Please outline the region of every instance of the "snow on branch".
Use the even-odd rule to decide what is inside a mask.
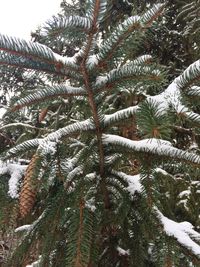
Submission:
[[[11,54],[10,52],[6,51],[1,51],[0,49],[0,65],[9,65],[15,67],[24,68],[29,69],[36,70],[49,73],[60,73],[60,71],[55,69],[55,65],[53,64],[48,64],[48,63],[32,59],[34,58],[32,57],[24,57],[19,54]],[[66,75],[65,72],[64,74]]]
[[[190,90],[186,92],[187,97],[188,96],[195,97],[200,97],[200,87],[198,86],[191,86],[191,88],[190,86],[188,90]]]
[[[111,83],[117,80],[134,76],[136,80],[139,75],[145,78],[146,75],[148,80],[150,75],[151,79],[155,79],[156,81],[156,78],[159,79],[161,73],[160,72],[157,68],[157,71],[156,69],[152,70],[150,67],[141,65],[138,65],[133,62],[130,62],[124,65],[119,68],[113,70],[108,73],[107,78],[108,79],[107,83]],[[139,78],[140,81],[140,77]]]
[[[22,127],[20,128],[28,128],[33,130],[37,130],[35,129],[43,131],[48,131],[48,129],[40,128],[39,128],[35,126],[33,126],[29,124],[18,122],[16,123],[12,123],[1,126],[0,125],[0,130],[12,128],[18,127],[18,128]]]
[[[45,140],[53,141],[57,141],[63,137],[68,136],[66,135],[74,134],[78,132],[78,133],[82,131],[94,130],[95,129],[93,124],[92,123],[90,119],[88,119],[86,120],[81,122],[77,122],[69,125],[65,127],[61,128],[58,130],[46,136]]]
[[[92,122],[91,119],[87,119],[87,120],[75,123],[62,128],[50,134],[45,138],[46,140],[55,141],[60,139],[63,137],[79,132],[84,131],[95,130],[95,127]],[[104,123],[106,127],[107,126],[112,123],[118,122],[118,121],[123,119],[128,118],[134,114],[136,113],[137,107],[130,107],[117,112],[116,112],[110,115],[105,115]]]
[[[184,112],[186,116],[190,117],[193,116],[193,115],[189,109],[181,103],[181,90],[186,90],[186,88],[188,89],[188,93],[186,91],[187,95],[191,90],[191,95],[196,92],[198,93],[199,91],[199,87],[190,87],[191,84],[197,80],[200,76],[200,59],[192,64],[179,76],[168,86],[166,90],[162,92],[162,93],[155,96],[150,96],[146,99],[148,100],[152,100],[158,103],[163,109],[167,111],[167,109],[171,106],[175,109],[177,113],[182,113]]]
[[[35,93],[32,93],[17,101],[15,105],[12,110],[16,110],[21,108],[25,106],[31,105],[35,103],[38,103],[47,99],[55,98],[61,96],[75,96],[86,95],[86,91],[83,88],[79,87],[75,87],[64,85],[56,85],[58,86],[46,87],[36,91]]]
[[[45,45],[40,44],[36,42],[27,41],[23,39],[12,37],[10,37],[6,35],[0,34],[0,50],[11,55],[17,56],[16,55],[23,57],[26,62],[26,60],[30,61],[32,60],[36,62],[43,63],[51,64],[55,66],[55,70],[59,65],[59,69],[61,67],[60,65],[67,67],[72,67],[75,69],[79,68],[78,67],[75,63],[73,58],[64,57],[60,55],[53,52],[50,48]]]
[[[151,55],[147,54],[140,56],[133,60],[132,63],[132,64],[137,65],[149,64],[150,63],[153,61],[153,57]]]
[[[158,104],[161,110],[166,111],[167,111],[170,105],[172,105],[174,109],[178,112],[182,110],[183,110],[184,106],[182,104],[180,100],[180,91],[178,88],[175,80],[168,86],[166,90],[159,94],[154,96],[151,96],[147,97],[147,101],[152,101]]]
[[[159,16],[160,16],[164,9],[165,5],[160,3],[156,4],[150,9],[141,16],[141,23],[142,23],[147,27],[151,26],[152,22],[156,20],[155,19]]]
[[[32,224],[28,224],[30,225],[23,225],[19,227],[18,226],[15,230],[15,233],[20,232],[26,231],[30,231],[32,228]]]
[[[124,148],[127,148],[136,152],[148,153],[157,156],[170,157],[168,158],[177,159],[184,160],[184,161],[196,164],[200,164],[200,158],[199,156],[192,153],[186,152],[182,150],[172,147],[171,143],[167,141],[159,139],[146,139],[139,141],[133,141],[123,137],[115,135],[106,135],[105,133],[103,140],[104,144],[110,144],[120,146]]]
[[[153,96],[148,96],[146,101],[152,101],[157,104],[162,112],[167,112],[171,106],[177,113],[181,113],[187,118],[199,124],[200,120],[199,115],[192,112],[189,108],[182,104],[181,99],[181,91],[183,86],[186,86],[186,81],[188,87],[192,81],[192,77],[200,77],[200,61],[197,61],[189,66],[183,74],[179,76],[161,93],[157,95]],[[141,66],[133,63],[128,63],[130,64],[126,64],[123,70],[119,72],[118,69],[114,69],[105,76],[101,76],[97,77],[96,84],[95,83],[96,91],[105,86],[111,81],[112,81],[126,73],[131,72],[129,73],[137,72],[137,76],[143,74]],[[197,94],[199,92],[199,88],[191,87],[192,90],[196,89]],[[145,67],[148,72],[150,73],[150,68]],[[154,71],[154,75],[159,74]],[[191,77],[190,72],[194,73]],[[132,69],[131,65],[134,67]]]
[[[42,148],[48,147],[51,146],[51,142],[57,142],[62,138],[71,135],[75,134],[80,133],[83,131],[86,131],[95,130],[95,127],[92,122],[91,119],[87,119],[87,120],[71,124],[47,135],[46,137],[38,139],[32,139],[24,142],[8,150],[4,159],[6,159],[16,155],[27,151],[30,149],[35,149],[39,147]],[[109,126],[109,125],[128,118],[133,115],[134,115],[137,109],[137,105],[135,108],[134,106],[119,111],[114,113],[110,115],[105,115],[104,124],[105,126]],[[47,147],[47,142],[49,145]]]
[[[129,118],[136,114],[137,110],[138,110],[138,106],[132,106],[130,107],[129,107],[125,109],[121,110],[109,115],[105,115],[104,124],[105,126],[109,126],[109,125]]]
[[[200,245],[199,245],[194,241],[200,241],[200,233],[196,232],[193,228],[194,228],[192,224],[188,222],[182,222],[178,223],[164,216],[159,210],[155,209],[156,215],[163,227],[164,231],[167,235],[172,237],[176,239],[180,245],[192,252],[195,255],[199,258],[200,258]]]
[[[137,191],[138,193],[142,192],[142,187],[140,174],[136,175],[128,175],[125,173],[124,172],[112,171],[113,174],[121,178],[127,182],[128,184],[127,190],[130,194],[132,197]]]
[[[117,250],[119,254],[119,255],[123,256],[127,256],[130,255],[130,251],[129,250],[125,250],[118,246],[117,249]]]
[[[118,47],[123,43],[125,39],[129,37],[135,30],[139,30],[142,29],[149,27],[154,20],[163,12],[164,6],[163,4],[156,4],[142,16],[134,16],[130,17],[125,20],[120,24],[119,24],[109,37],[104,41],[100,47],[99,52],[96,56],[97,58],[98,63],[102,62],[104,59],[109,60]]]
[[[114,83],[119,83],[129,79],[137,81],[137,82],[143,80],[144,82],[147,81],[153,81],[154,83],[158,83],[162,81],[162,72],[158,69],[152,68],[152,67],[145,64],[145,62],[138,64],[139,60],[136,60],[136,62],[132,61],[122,66],[112,70],[105,76],[101,76],[97,77],[94,90],[99,90],[104,89],[105,86],[109,88],[112,87]]]
[[[183,90],[188,89],[186,88],[192,84],[192,83],[200,78],[200,60],[198,60],[192,64],[175,80],[178,88],[181,90]]]
[[[174,111],[178,114],[180,114],[187,119],[195,123],[200,123],[200,118],[199,114],[193,112],[186,106],[182,104],[181,99],[181,93],[179,85],[180,77],[179,75],[169,86],[168,86],[166,90],[159,94],[154,96],[148,96],[146,100],[147,101],[151,101],[158,104],[158,105],[160,112],[164,113],[168,111],[172,107]]]
[[[36,139],[31,139],[24,142],[12,148],[7,151],[5,156],[4,159],[8,159],[8,158],[16,156],[17,154],[25,152],[31,149],[33,149],[37,148],[42,141],[44,139],[34,138]]]
[[[18,232],[25,232],[25,236],[24,237],[28,236],[28,234],[29,234],[37,228],[38,222],[39,224],[41,220],[44,219],[47,214],[47,209],[45,209],[39,217],[31,224],[23,225],[19,227],[18,226],[15,230],[16,234]]]
[[[89,30],[91,27],[91,22],[88,18],[75,15],[67,17],[59,15],[60,16],[53,16],[52,19],[48,20],[44,26],[44,28],[48,33],[49,34],[54,36],[55,38],[55,35],[65,34],[69,29],[70,28],[75,28],[85,30]]]
[[[103,19],[107,10],[107,0],[88,0],[86,1],[87,3],[88,9],[86,9],[86,18],[87,18],[91,21],[93,25],[91,26],[98,26],[99,22],[101,22]]]
[[[118,47],[125,38],[126,37],[132,32],[137,29],[140,28],[140,17],[138,16],[134,16],[130,17],[120,24],[117,27],[112,33],[109,38],[108,38],[104,41],[100,47],[99,52],[97,55],[98,60],[101,61],[105,59],[106,57],[107,59],[109,58],[109,54]]]
[[[145,74],[143,72],[142,66],[146,68],[144,69],[149,71],[150,69],[151,68],[144,66],[152,62],[153,59],[151,55],[143,55],[139,57],[138,57],[134,60],[127,63],[117,68],[110,71],[107,75],[101,76],[97,76],[95,86],[99,91],[99,88],[104,87],[109,81],[112,77],[112,76],[116,76],[118,73],[118,76],[126,73],[127,75],[131,75],[132,71],[135,76],[137,70],[137,75]],[[90,63],[92,66],[99,63],[96,55],[93,55],[89,57]],[[156,72],[155,70],[150,72],[150,74],[151,72],[154,76]],[[157,70],[157,75],[159,72],[159,70]]]
[[[45,138],[44,138],[42,142],[41,141],[38,147],[37,151],[40,156],[52,155],[56,155],[55,154],[57,150],[57,143],[55,142],[53,142]]]
[[[185,118],[194,123],[199,124],[200,124],[200,115],[194,112],[190,111],[185,111],[187,112],[183,112],[182,114]]]
[[[41,258],[42,260],[41,255],[38,260],[30,264],[26,265],[26,267],[39,267],[41,262]]]
[[[11,198],[17,198],[18,196],[18,192],[19,182],[22,177],[24,174],[27,167],[27,165],[22,165],[15,163],[4,163],[0,162],[0,175],[8,174],[10,177],[8,184],[9,188],[8,194],[9,194]]]

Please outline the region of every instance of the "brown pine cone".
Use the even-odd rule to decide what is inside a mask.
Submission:
[[[24,218],[32,209],[35,202],[36,194],[36,180],[34,176],[36,169],[35,169],[37,161],[39,158],[39,157],[36,153],[32,158],[27,168],[24,179],[22,187],[20,194],[19,201],[19,207],[21,218]]]

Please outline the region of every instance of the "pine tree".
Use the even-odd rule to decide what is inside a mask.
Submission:
[[[71,39],[80,37],[82,44],[81,49],[72,56],[60,55],[45,45],[0,35],[0,62],[8,65],[45,72],[49,75],[61,77],[64,82],[39,88],[18,99],[10,108],[7,115],[20,110],[27,112],[30,106],[41,111],[41,118],[46,118],[42,130],[37,132],[37,137],[21,142],[1,155],[6,164],[1,169],[1,173],[10,175],[12,179],[18,178],[11,184],[15,195],[25,195],[21,201],[29,197],[20,181],[25,173],[24,185],[34,191],[31,195],[31,204],[23,214],[22,223],[30,224],[17,228],[16,232],[25,232],[7,261],[6,266],[21,267],[36,259],[40,266],[72,266],[76,267],[93,266],[184,266],[192,266],[198,266],[200,257],[199,234],[189,222],[179,222],[182,218],[171,203],[170,186],[176,187],[175,182],[181,181],[183,190],[187,189],[194,196],[192,186],[198,186],[194,183],[199,171],[200,158],[197,147],[191,152],[191,145],[195,143],[198,148],[199,124],[198,105],[191,105],[189,101],[193,96],[198,100],[199,93],[198,80],[200,73],[199,61],[192,64],[166,88],[165,72],[162,66],[157,65],[151,55],[141,55],[135,59],[127,57],[127,48],[131,42],[140,46],[137,38],[140,33],[144,34],[164,11],[164,4],[157,4],[143,14],[129,17],[117,25],[102,37],[100,25],[108,13],[106,0],[91,0],[86,2],[85,16],[75,15],[53,20],[49,25],[55,33],[59,32],[65,42],[65,33]],[[194,125],[185,148],[179,149],[173,141],[176,132],[186,132],[190,130],[190,125]],[[30,161],[28,167],[20,164],[22,157]],[[17,164],[12,165],[11,159],[17,159]],[[183,179],[182,173],[193,178]],[[121,100],[127,96],[128,100],[123,104]],[[43,108],[49,103],[50,111]],[[182,197],[178,191],[174,197]],[[127,127],[131,129],[127,135]],[[193,223],[197,226],[195,217]],[[47,120],[46,113],[51,119]]]

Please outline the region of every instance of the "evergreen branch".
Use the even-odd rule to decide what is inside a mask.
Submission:
[[[71,217],[71,220],[73,215],[73,222],[70,222],[68,226],[68,239],[69,243],[67,243],[67,255],[66,260],[67,266],[76,267],[87,267],[89,263],[90,259],[92,241],[94,224],[94,217],[92,213],[86,206],[85,200],[82,197],[79,201],[79,206]],[[82,188],[79,188],[79,190],[82,190]]]
[[[50,208],[46,208],[42,213],[30,226],[26,233],[25,234],[22,238],[21,242],[18,245],[14,252],[8,260],[8,262],[6,262],[7,266],[19,266],[23,265],[26,255],[24,252],[26,251],[26,252],[30,251],[30,250],[32,243],[33,242],[35,241],[35,237],[38,232],[38,229],[42,223],[43,223],[47,220],[45,220],[48,214],[48,209]],[[31,239],[31,243],[30,241]],[[20,258],[19,256],[20,254]]]
[[[178,243],[189,251],[197,257],[199,263],[200,261],[200,246],[195,242],[192,239],[200,241],[200,234],[194,230],[192,229],[194,228],[192,224],[188,222],[182,222],[178,223],[169,219],[162,214],[158,209],[154,208],[156,215],[162,225],[164,231],[166,235],[175,238]]]
[[[78,165],[80,166],[74,167],[74,169],[71,169],[67,176],[67,183],[70,184],[73,182],[73,179],[76,179],[78,176],[79,175],[83,173],[83,166],[82,166]]]
[[[198,121],[198,115],[196,115],[181,103],[181,91],[187,94],[190,94],[194,88],[194,91],[198,93],[198,87],[194,86],[192,86],[192,84],[200,79],[200,59],[192,64],[180,75],[168,86],[166,90],[159,94],[155,96],[151,96],[147,98],[147,100],[151,99],[158,103],[161,107],[167,111],[170,107],[171,105],[175,110],[179,115],[179,113],[186,117],[191,118],[194,120],[197,119]]]
[[[104,122],[104,126],[106,127],[122,121],[126,119],[128,119],[132,117],[134,115],[135,115],[138,109],[138,106],[131,106],[133,107],[129,107],[125,109],[121,110],[109,115],[105,115]]]
[[[185,92],[187,96],[197,98],[195,97],[200,97],[200,87],[198,86],[191,86],[190,89],[189,87],[187,92]]]
[[[89,8],[86,11],[86,18],[90,18],[89,19],[92,23],[92,27],[93,29],[99,26],[98,24],[104,19],[105,14],[107,10],[107,0],[88,0],[87,2]]]
[[[20,184],[20,180],[24,174],[27,167],[27,165],[21,165],[19,162],[13,163],[8,162],[4,164],[5,163],[0,162],[0,175],[8,174],[10,177],[8,183],[9,190],[8,191],[9,196],[14,199],[18,198],[18,192]]]
[[[97,79],[95,86],[95,90],[99,91],[101,90],[105,90],[105,87],[109,89],[114,87],[115,83],[120,84],[118,83],[123,82],[127,80],[142,81],[149,81],[160,82],[163,80],[162,73],[157,69],[152,69],[152,67],[143,66],[141,65],[137,65],[133,62],[126,64],[123,66],[116,69],[111,70],[107,75],[107,76],[101,79]]]
[[[175,80],[176,83],[178,88],[183,91],[187,90],[185,89],[190,89],[190,87],[194,82],[199,80],[200,78],[200,60],[198,60],[192,64],[178,77]]]
[[[182,9],[178,15],[177,16],[177,20],[182,19],[183,17],[183,19],[188,16],[188,13],[192,13],[197,11],[196,10],[197,6],[193,3],[195,2],[193,1],[188,4],[184,5]]]
[[[125,66],[129,64],[129,63],[134,66],[135,65],[142,65],[152,63],[153,59],[154,58],[150,55],[146,54],[141,56],[140,56],[135,59],[124,65],[122,66]]]
[[[170,128],[171,122],[169,118],[166,113],[166,110],[156,102],[152,99],[148,99],[150,100],[143,101],[139,106],[139,108],[137,114],[137,121],[138,129],[144,134],[146,138],[154,138],[169,139],[170,133],[171,132]]]
[[[142,15],[140,20],[142,24],[144,24],[145,29],[146,27],[150,27],[153,22],[162,14],[164,10],[165,4],[160,4],[162,3],[154,5],[150,10],[149,10],[144,14]]]
[[[86,95],[86,91],[83,89],[79,87],[73,87],[65,85],[56,85],[58,86],[47,87],[43,89],[37,90],[37,92],[29,94],[29,95],[17,101],[13,108],[11,109],[14,111],[26,106],[27,106],[44,101],[47,99],[57,98],[57,97],[61,96],[65,97],[76,96],[82,96]]]
[[[102,44],[99,50],[99,53],[96,55],[98,64],[100,66],[102,65],[104,61],[107,61],[112,58],[112,56],[117,49],[124,41],[127,38],[136,30],[144,30],[144,29],[149,27],[156,18],[163,12],[164,6],[163,4],[155,4],[152,9],[146,12],[143,16],[139,17],[140,16],[134,16],[130,17],[120,24],[117,27],[112,33],[108,39]]]
[[[142,183],[141,182],[141,178],[140,174],[136,175],[129,175],[123,172],[116,171],[112,171],[112,174],[117,176],[121,178],[126,182],[127,182],[128,186],[127,185],[127,190],[130,194],[132,197],[137,191],[137,193],[141,193],[143,189]]]
[[[91,120],[89,119],[86,120],[81,122],[77,122],[73,124],[68,125],[68,126],[61,128],[58,130],[46,136],[44,140],[55,141],[59,140],[60,139],[69,135],[73,135],[79,133],[81,133],[83,131],[87,131],[94,130],[95,128],[91,122]]]
[[[99,51],[97,55],[96,56],[98,65],[100,66],[104,63],[103,62],[107,61],[111,58],[113,54],[123,41],[133,32],[141,28],[140,21],[140,17],[138,16],[132,16],[134,17],[130,17],[118,26],[117,27],[115,31],[113,31],[109,38],[105,39],[107,40],[103,42],[99,49]]]
[[[79,133],[83,131],[94,131],[95,129],[94,125],[91,123],[91,119],[87,119],[87,120],[81,122],[77,122],[73,124],[71,124],[58,130],[47,135],[45,138],[41,139],[34,139],[26,141],[9,150],[7,153],[9,157],[10,157],[19,153],[22,153],[28,151],[28,150],[36,148],[43,143],[47,141],[57,141],[67,136],[70,136]],[[126,118],[135,114],[136,110],[137,110],[137,106],[135,107],[130,107],[112,114],[113,115],[105,115],[105,123],[104,121],[105,126],[108,126]]]
[[[185,119],[195,124],[199,125],[200,123],[200,115],[194,112],[189,110],[189,108],[188,108],[184,105],[183,105],[179,102],[177,106],[175,104],[173,107],[178,117],[184,118]]]
[[[83,54],[82,69],[84,69],[86,65],[86,63],[88,59],[89,54],[94,42],[94,37],[95,35],[98,31],[98,24],[97,26],[98,17],[100,10],[101,6],[101,2],[104,2],[104,0],[89,0],[90,2],[90,7],[88,13],[89,16],[91,21],[92,21],[92,25],[89,33],[88,34],[87,40],[85,46],[83,50]]]
[[[200,115],[196,113],[191,111],[186,111],[188,112],[184,112],[183,115],[186,119],[195,124],[200,125]]]
[[[167,158],[176,159],[182,160],[189,163],[197,165],[200,165],[200,158],[198,155],[191,153],[172,147],[170,143],[166,141],[159,139],[146,139],[139,141],[133,141],[123,137],[115,135],[104,135],[104,141],[103,139],[104,144],[110,144],[114,146],[119,146],[123,148],[126,148],[132,151],[140,153],[145,153],[159,157],[160,156]]]
[[[34,130],[49,131],[48,129],[43,128],[39,128],[35,126],[30,125],[25,123],[20,123],[21,122],[17,123],[13,123],[7,124],[3,126],[0,127],[0,130],[8,129],[11,128],[11,129],[15,127],[21,128],[20,127],[24,128],[28,128]]]
[[[48,73],[55,74],[66,75],[65,73],[61,73],[59,69],[56,69],[54,65],[48,64],[41,62],[36,61],[30,58],[26,58],[22,56],[18,55],[13,55],[9,53],[4,51],[0,51],[0,65],[9,65],[15,67],[30,69],[35,70],[43,71]]]
[[[102,3],[104,3],[104,0],[93,0],[94,5],[92,7],[91,5],[92,11],[92,28],[88,36],[87,41],[86,48],[85,46],[83,60],[81,65],[81,69],[85,85],[86,90],[88,94],[88,99],[94,121],[97,140],[98,144],[99,160],[99,167],[100,175],[102,179],[102,188],[104,188],[103,192],[104,196],[104,203],[106,208],[110,207],[108,194],[105,183],[104,171],[104,151],[102,139],[102,129],[98,112],[97,104],[95,100],[95,96],[93,91],[91,82],[87,67],[87,61],[93,44],[93,40],[95,35],[98,31],[98,24],[97,26],[98,19],[98,15],[101,14]]]
[[[83,230],[84,228],[83,223],[84,217],[83,213],[85,206],[84,200],[82,200],[84,199],[80,200],[79,206],[80,216],[79,220],[78,237],[77,244],[76,249],[77,247],[76,255],[74,261],[74,265],[75,267],[82,266],[83,266],[82,261],[81,244],[82,246]]]
[[[14,147],[7,151],[5,157],[3,157],[4,160],[15,156],[21,153],[27,152],[28,151],[32,149],[36,149],[40,144],[42,140],[43,139],[33,139],[26,141]]]
[[[38,149],[37,147],[37,151],[38,155],[42,156],[43,158],[48,155],[54,156],[56,154],[57,150],[57,142],[49,140],[45,138],[39,143]]]
[[[54,66],[55,68],[59,70],[68,67],[75,69],[78,69],[78,67],[75,63],[73,59],[74,58],[69,58],[63,57],[58,54],[54,53],[50,48],[44,45],[40,44],[36,42],[32,42],[17,38],[13,37],[9,37],[5,35],[0,34],[0,50],[15,56],[20,56],[26,59],[27,60],[32,60],[40,64],[49,64]]]
[[[108,75],[102,76],[98,76],[96,77],[96,81],[95,85],[97,88],[104,87],[108,81],[109,77],[116,73],[117,73],[118,70],[123,70],[120,72],[131,72],[131,69],[138,69],[138,73],[139,71],[139,69],[142,68],[147,67],[144,65],[151,63],[152,61],[152,56],[150,55],[142,55],[144,56],[137,57],[135,60],[131,61],[130,62],[118,67],[119,68],[114,69],[107,74]],[[100,90],[102,89],[97,89]],[[159,73],[159,70],[158,71]]]
[[[136,77],[141,76],[138,80],[145,80],[145,75],[146,77],[147,75],[146,80],[160,81],[161,79],[161,72],[158,70],[153,70],[149,67],[138,66],[134,64],[128,63],[130,64],[127,64],[118,69],[113,70],[108,73],[108,79],[107,83],[108,85],[117,82],[121,83],[120,82],[126,79],[137,79]]]
[[[53,16],[53,18],[51,20],[47,21],[46,26],[45,24],[44,28],[48,33],[51,36],[56,36],[61,34],[65,34],[68,30],[72,28],[76,29],[80,29],[86,32],[91,28],[91,20],[86,17],[82,17],[77,15],[73,15],[68,17],[61,16],[57,16],[59,17]]]
[[[92,16],[92,29],[88,35],[86,46],[84,50],[83,60],[82,61],[81,66],[81,70],[83,77],[86,90],[88,95],[88,99],[94,121],[97,139],[98,141],[98,146],[100,162],[100,175],[103,176],[104,172],[104,153],[102,141],[102,131],[100,123],[100,119],[98,115],[98,111],[96,102],[94,97],[94,93],[92,89],[92,86],[87,68],[87,64],[88,56],[90,53],[91,48],[93,44],[94,35],[98,32],[97,24],[99,11],[100,11],[101,4],[101,0],[92,0],[94,4],[92,11],[93,15]],[[103,3],[104,0],[102,0]]]

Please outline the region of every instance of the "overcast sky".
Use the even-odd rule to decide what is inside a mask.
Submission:
[[[0,33],[19,37],[23,38],[30,39],[30,32],[35,29],[39,25],[58,12],[61,0],[0,0]]]

